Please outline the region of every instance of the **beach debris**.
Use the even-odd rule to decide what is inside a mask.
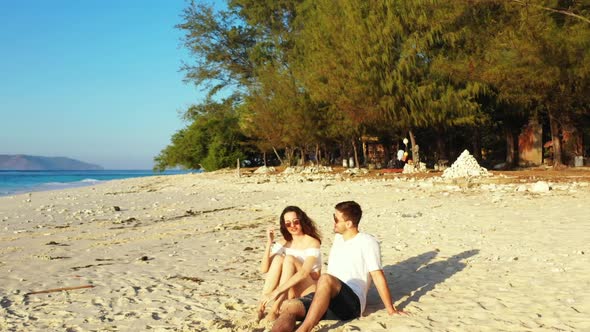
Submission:
[[[90,288],[94,288],[96,286],[88,284],[90,285],[75,286],[58,288],[51,289],[39,291],[35,291],[31,292],[25,294],[25,296],[37,294],[51,293],[56,292],[66,291],[73,290]]]
[[[325,173],[329,173],[333,171],[331,167],[329,166],[323,166],[319,165],[321,166],[304,166],[306,167],[300,166],[288,167],[281,173],[284,174],[292,174],[297,173],[310,174]]]
[[[401,217],[406,218],[417,218],[422,216],[423,214],[420,212],[416,212],[418,213],[405,213],[401,214]]]
[[[492,174],[488,172],[486,168],[480,166],[475,158],[470,154],[468,150],[464,150],[455,162],[448,168],[443,172],[442,177],[445,178],[455,178],[476,177],[491,176]]]
[[[61,229],[68,228],[71,226],[69,225],[57,225],[52,228],[57,229]]]
[[[145,256],[141,256],[138,260],[143,261],[147,261],[151,259],[149,257],[144,255]]]
[[[236,208],[236,206],[228,206],[230,207],[226,207],[208,210],[197,211],[190,209],[185,211],[185,214],[169,217],[160,216],[159,220],[160,219],[163,221],[169,221],[178,220],[187,217],[198,215],[200,215],[222,211],[229,210]]]
[[[116,211],[121,211],[121,208],[118,206],[113,206],[113,210]]]
[[[166,278],[168,279],[179,279],[194,282],[198,284],[200,284],[205,281],[204,280],[198,277],[190,277],[178,275],[175,275],[170,277]]]
[[[98,266],[113,265],[113,263],[102,263],[98,264],[91,264],[83,266],[78,266],[70,268],[75,271],[77,271],[81,269],[88,268],[96,266]]]
[[[63,256],[59,256],[41,255],[34,255],[33,257],[43,260],[51,260],[68,259],[72,257]]]

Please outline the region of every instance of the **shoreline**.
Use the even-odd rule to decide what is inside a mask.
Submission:
[[[21,173],[21,176],[25,175],[42,176],[48,177],[43,181],[28,183],[23,183],[17,187],[13,179],[12,185],[7,186],[8,181],[0,185],[0,197],[17,195],[45,191],[63,190],[66,189],[97,185],[108,181],[139,177],[169,175],[193,173],[199,173],[199,171],[166,171],[163,173],[155,173],[151,170],[68,170],[52,171],[37,170],[33,171],[0,171],[0,181],[5,181],[1,178],[8,173]],[[65,181],[60,178],[65,176],[76,177],[80,179]]]
[[[534,185],[545,178],[494,175],[493,180],[443,181],[437,179],[370,174],[349,176],[336,171],[328,174],[265,175],[243,170],[243,177],[236,177],[236,170],[115,180],[88,187],[0,197],[0,310],[0,330],[118,330],[265,331],[269,324],[254,322],[256,306],[264,278],[257,271],[263,248],[264,230],[270,225],[276,225],[279,213],[287,205],[298,205],[314,219],[322,232],[322,253],[325,263],[332,240],[331,219],[334,204],[350,198],[360,203],[365,212],[359,228],[380,240],[384,269],[395,305],[412,315],[388,317],[374,288],[370,291],[365,316],[348,322],[322,321],[316,331],[383,330],[439,331],[452,329],[456,331],[535,330],[589,330],[586,314],[590,311],[590,295],[586,290],[590,283],[589,237],[590,232],[589,177],[548,179],[550,191],[534,192]],[[87,285],[94,287],[27,295],[31,292]]]

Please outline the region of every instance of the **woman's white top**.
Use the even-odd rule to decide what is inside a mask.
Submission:
[[[294,257],[298,259],[302,264],[306,258],[311,256],[317,258],[312,268],[312,272],[319,272],[321,269],[322,263],[320,249],[318,248],[297,249],[286,247],[278,243],[274,243],[271,249],[271,255],[277,254],[278,255],[289,255]]]

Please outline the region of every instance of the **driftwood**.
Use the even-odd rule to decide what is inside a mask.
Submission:
[[[56,292],[74,290],[79,289],[92,288],[96,286],[92,285],[82,285],[84,286],[79,286],[67,287],[51,289],[39,291],[30,292],[25,294],[25,296],[30,295],[36,294],[51,293]]]

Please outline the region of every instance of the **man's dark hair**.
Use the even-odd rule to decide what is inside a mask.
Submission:
[[[346,201],[338,203],[334,208],[342,213],[346,220],[352,221],[356,228],[358,226],[362,216],[362,210],[359,204],[354,201]]]

